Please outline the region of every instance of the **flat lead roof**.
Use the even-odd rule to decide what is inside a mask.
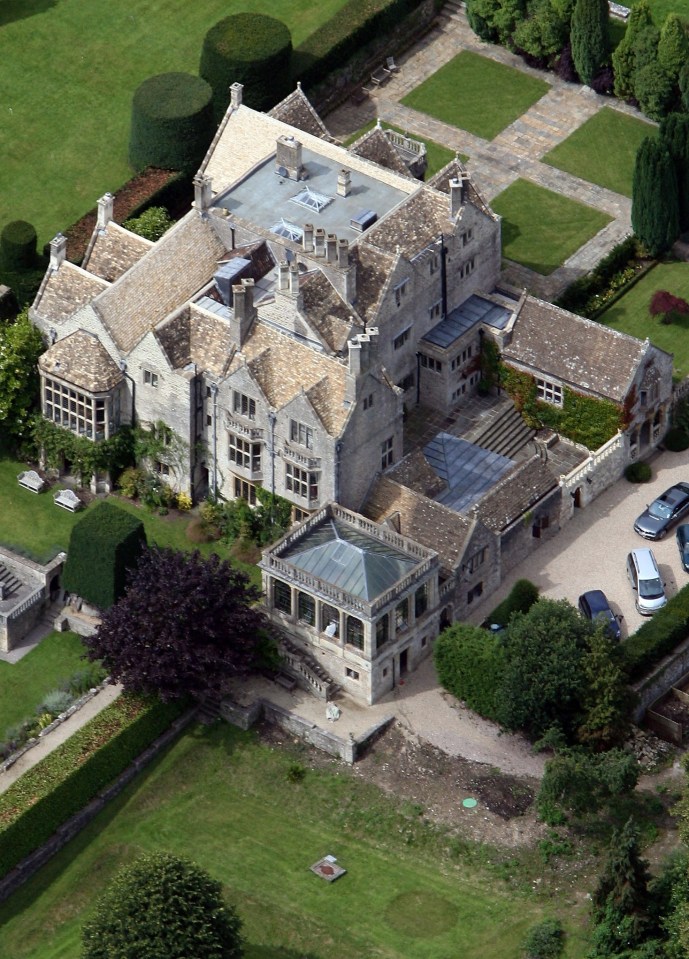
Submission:
[[[347,165],[345,156],[342,163],[333,161],[306,148],[302,148],[302,163],[309,177],[297,182],[276,173],[275,154],[250,171],[247,176],[214,201],[214,205],[224,208],[241,218],[269,230],[283,221],[303,229],[305,223],[310,223],[342,238],[352,240],[362,232],[351,227],[351,221],[366,211],[374,211],[378,220],[410,194],[356,170],[351,170],[351,191],[348,197],[337,196],[338,172]],[[323,207],[320,202],[307,206],[293,200],[308,187],[309,193],[333,199]]]
[[[423,337],[421,341],[426,341],[442,348],[447,348],[464,334],[481,321],[497,329],[504,329],[509,321],[512,311],[479,295],[474,294],[452,311]]]

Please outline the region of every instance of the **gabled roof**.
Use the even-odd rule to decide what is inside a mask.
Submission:
[[[342,299],[322,271],[315,271],[301,279],[300,287],[303,297],[303,311],[309,323],[319,334],[333,353],[343,353],[346,348],[346,344],[352,333],[352,328],[355,324],[360,331],[363,327],[355,317],[353,308]]]
[[[424,496],[435,498],[447,488],[446,484],[431,467],[421,450],[415,450],[407,455],[386,473],[389,478]]]
[[[85,270],[111,283],[117,279],[144,256],[153,245],[153,243],[125,229],[111,220],[103,230],[96,228],[82,265]]]
[[[557,478],[543,461],[537,456],[518,465],[497,484],[480,502],[476,511],[477,517],[490,529],[499,533],[526,513],[547,494],[560,486]]]
[[[511,339],[503,349],[503,357],[507,363],[516,362],[538,373],[619,403],[623,402],[639,365],[649,349],[648,343],[595,322],[581,317],[528,295],[515,321]]]
[[[269,115],[302,131],[330,142],[335,142],[322,120],[302,90],[301,83],[297,82],[296,89],[269,111]]]
[[[469,519],[392,479],[388,474],[378,478],[370,492],[361,512],[379,524],[392,518],[396,529],[402,534],[437,552],[442,566],[450,571],[459,565],[472,532],[473,524]]]
[[[448,198],[434,190],[424,187],[385,217],[368,231],[366,238],[367,242],[390,254],[399,252],[408,259],[421,252],[443,232],[447,232],[454,228],[450,219],[450,206]]]
[[[351,261],[356,264],[356,285],[357,299],[355,305],[360,316],[364,318],[376,316],[377,308],[388,277],[393,270],[395,259],[393,255],[381,251],[370,246],[364,241],[350,249]]]
[[[453,160],[435,174],[427,181],[428,185],[439,191],[450,195],[450,180],[463,178],[467,186],[467,194],[469,202],[495,221],[498,217],[490,207],[479,192],[457,155]]]
[[[57,323],[70,317],[109,286],[106,282],[65,260],[57,270],[48,270],[32,308],[36,313]]]
[[[92,393],[107,392],[123,378],[123,374],[94,334],[80,329],[54,343],[39,359],[38,364],[42,374],[64,380],[77,387]]]
[[[366,158],[377,164],[403,176],[411,177],[408,166],[380,127],[380,125],[365,133],[348,148],[350,153]]]

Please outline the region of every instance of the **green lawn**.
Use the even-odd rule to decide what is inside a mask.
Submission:
[[[0,905],[3,959],[78,959],[80,927],[93,902],[116,869],[142,852],[159,849],[192,858],[222,882],[225,895],[243,919],[247,959],[346,959],[354,956],[387,959],[447,959],[451,956],[517,959],[525,931],[544,916],[558,915],[573,934],[567,948],[568,959],[584,955],[586,945],[581,937],[586,904],[575,913],[568,896],[557,899],[558,873],[511,850],[508,855],[467,845],[449,829],[428,824],[415,805],[398,802],[344,772],[307,770],[303,780],[291,783],[286,775],[293,756],[255,743],[254,737],[223,724],[191,730],[9,901]],[[348,874],[328,885],[307,869],[325,854],[335,855]],[[486,866],[488,857],[503,865]]]
[[[546,81],[530,77],[519,71],[468,51],[463,51],[406,96],[401,103],[490,141],[551,89]]]
[[[25,218],[36,226],[40,246],[85,213],[106,190],[114,191],[132,175],[127,163],[131,99],[140,82],[154,74],[173,70],[197,73],[203,36],[216,21],[232,13],[244,10],[266,12],[288,23],[296,46],[340,8],[345,0],[319,0],[318,4],[294,0],[205,0],[202,4],[182,0],[117,0],[111,3],[104,0],[4,0],[0,5],[0,157],[1,230],[7,221]]]
[[[689,264],[674,262],[656,266],[599,317],[599,321],[609,326],[642,339],[649,338],[654,345],[674,354],[675,375],[681,379],[689,374],[689,317],[680,317],[677,322],[666,326],[650,316],[648,310],[651,298],[657,290],[666,290],[689,301]]]
[[[631,197],[633,172],[636,153],[643,138],[657,135],[658,127],[605,106],[564,141],[547,153],[543,159],[546,163],[618,193]]]
[[[403,130],[395,125],[382,122],[383,128],[393,130],[397,132],[423,141],[426,146],[428,165],[425,178],[428,179],[454,159],[455,151],[418,135],[411,131]],[[345,140],[344,145],[349,146],[376,125],[377,121],[372,120]],[[468,156],[460,153],[460,159],[464,164],[469,160]]]
[[[549,275],[610,221],[611,216],[526,181],[519,178],[492,201],[492,209],[503,217],[502,226],[503,255],[507,258],[518,262],[542,274]]]
[[[44,695],[58,687],[86,665],[82,658],[84,650],[80,637],[70,632],[59,633],[55,632],[44,638],[39,645],[16,663],[12,664],[0,661],[0,739],[8,728],[34,713]]]

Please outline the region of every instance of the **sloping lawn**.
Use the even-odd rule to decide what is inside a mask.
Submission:
[[[648,310],[651,298],[657,290],[666,290],[689,301],[689,263],[660,263],[648,273],[623,296],[612,305],[599,317],[599,321],[613,328],[642,339],[649,338],[654,345],[674,354],[675,375],[681,379],[689,374],[689,317],[681,317],[672,325],[664,325],[656,318],[651,317]]]
[[[80,636],[69,632],[59,633],[55,632],[44,638],[39,645],[16,663],[12,664],[0,661],[0,740],[9,727],[34,714],[36,708],[46,694],[59,686],[86,665],[82,658],[84,651]]]
[[[543,159],[546,163],[615,192],[631,197],[633,171],[637,149],[645,137],[657,135],[657,127],[652,124],[627,115],[608,107],[604,107],[561,143],[546,154]]]
[[[395,125],[382,122],[382,127],[423,141],[426,146],[428,164],[425,178],[428,179],[454,159],[455,151],[416,134],[412,131],[405,131]],[[376,125],[377,121],[372,120],[350,136],[344,142],[344,146],[349,146]],[[460,160],[465,163],[469,160],[468,156],[460,153]]]
[[[165,756],[137,780],[78,837],[0,909],[3,959],[78,959],[80,927],[102,889],[119,867],[144,851],[161,849],[192,858],[223,883],[225,895],[243,919],[247,959],[350,959],[357,956],[384,959],[446,959],[451,956],[517,959],[526,930],[545,915],[559,914],[574,935],[567,944],[570,959],[585,953],[579,930],[585,907],[576,916],[569,905],[550,898],[547,888],[556,881],[540,863],[528,876],[513,850],[502,880],[495,869],[489,871],[450,830],[428,824],[415,806],[400,803],[345,772],[305,770],[304,778],[293,783],[287,774],[296,757],[256,743],[252,736],[222,724],[190,730]],[[327,853],[336,856],[348,873],[332,885],[311,874],[308,867]],[[542,893],[534,894],[531,879],[542,876]]]
[[[502,228],[503,256],[547,276],[561,265],[585,243],[610,221],[611,217],[606,214],[521,179],[518,179],[494,199],[491,204],[494,211],[503,217]]]
[[[114,191],[132,175],[127,161],[131,100],[138,85],[153,74],[171,71],[197,73],[204,34],[217,20],[239,11],[267,12],[289,25],[295,47],[343,5],[344,0],[319,0],[318,4],[294,0],[205,0],[201,3],[173,0],[143,3],[138,0],[93,0],[4,0],[0,5],[0,99],[2,121],[0,125],[0,195],[3,199],[0,215],[0,228],[13,219],[32,221],[38,231],[39,247],[86,212],[106,190]]]
[[[464,50],[401,100],[403,104],[490,141],[541,98],[550,88],[547,82],[526,75],[517,70]]]

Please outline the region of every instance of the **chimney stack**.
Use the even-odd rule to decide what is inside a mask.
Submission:
[[[349,242],[346,238],[338,239],[337,248],[337,264],[340,269],[346,269],[349,265]]]
[[[306,179],[306,170],[302,163],[302,144],[294,136],[282,135],[277,139],[275,164],[277,173],[292,180]]]
[[[108,192],[97,201],[97,230],[104,231],[113,217],[114,196]]]
[[[337,191],[338,196],[347,197],[351,194],[351,175],[349,170],[343,168],[338,172]]]
[[[50,261],[49,266],[52,271],[57,271],[66,258],[66,254],[67,238],[59,232],[50,243]]]
[[[316,256],[321,257],[325,256],[326,235],[324,228],[316,228],[314,236],[315,237],[314,250]]]
[[[194,193],[193,207],[202,215],[206,214],[212,203],[212,198],[213,194],[212,187],[212,178],[204,174],[198,173],[193,177]]]
[[[233,313],[231,319],[231,335],[240,350],[258,313],[253,301],[254,285],[254,279],[242,279],[241,284],[233,285]]]
[[[300,289],[299,286],[299,268],[296,261],[293,261],[289,266],[289,292],[294,297],[298,297]]]
[[[457,178],[450,179],[450,215],[452,220],[455,220],[465,202],[465,189],[463,179]]]
[[[329,264],[335,264],[337,260],[337,236],[334,234],[328,234],[326,244],[326,262]]]
[[[289,285],[288,275],[289,269],[289,265],[287,261],[283,261],[279,263],[278,270],[278,290],[281,292],[287,292]]]
[[[310,223],[304,225],[303,240],[303,250],[307,253],[312,253],[314,249],[314,225]]]
[[[236,82],[230,86],[231,100],[230,104],[233,109],[237,109],[242,105],[243,95],[243,84]]]

